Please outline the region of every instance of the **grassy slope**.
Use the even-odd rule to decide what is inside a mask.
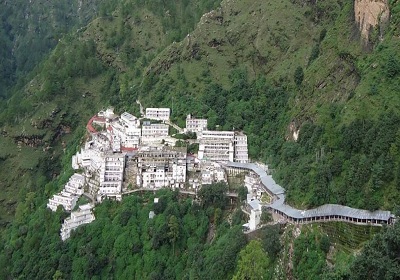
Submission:
[[[265,74],[272,80],[277,80],[281,77],[287,78],[288,73],[293,73],[295,68],[306,63],[308,54],[311,50],[312,44],[309,39],[318,36],[321,27],[315,26],[303,16],[308,8],[297,6],[288,1],[275,2],[233,1],[223,1],[221,7],[203,16],[195,31],[182,41],[169,47],[152,61],[147,73],[153,73],[160,74],[162,80],[177,80],[177,68],[181,69],[189,82],[189,86],[186,90],[191,92],[204,94],[205,85],[210,81],[202,78],[202,73],[209,72],[212,81],[219,83],[225,88],[229,88],[231,84],[229,77],[232,70],[239,67],[247,70],[250,79],[254,79],[256,75]]]

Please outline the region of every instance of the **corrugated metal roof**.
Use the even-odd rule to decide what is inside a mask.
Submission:
[[[267,174],[262,168],[257,165],[253,163],[244,163],[232,162],[228,162],[226,165],[229,167],[244,168],[249,169],[256,173],[260,178],[262,183],[269,191],[275,195],[282,194],[286,191],[279,185],[274,180],[271,175],[267,175]]]
[[[279,211],[290,217],[298,219],[319,217],[328,216],[333,216],[337,215],[339,216],[360,219],[364,219],[373,220],[371,219],[380,220],[384,220],[386,221],[390,219],[391,215],[390,211],[386,211],[378,210],[373,212],[366,210],[357,209],[346,206],[334,204],[326,204],[316,208],[308,210],[302,210],[296,209],[286,204],[282,203],[278,200],[271,205],[271,208]]]
[[[380,220],[388,221],[392,216],[390,211],[385,211],[379,210],[372,212],[367,210],[357,209],[346,206],[334,204],[326,204],[316,208],[307,210],[302,210],[296,209],[284,203],[285,201],[285,190],[275,182],[271,175],[267,175],[263,169],[257,165],[252,163],[227,162],[226,166],[231,167],[242,168],[251,170],[259,176],[263,185],[272,193],[278,197],[270,206],[271,208],[279,211],[292,218],[298,219],[319,217],[328,216],[340,216],[359,219]]]

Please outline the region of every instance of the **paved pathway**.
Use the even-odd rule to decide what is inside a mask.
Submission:
[[[138,98],[136,101],[136,102],[140,107],[140,112],[143,118],[145,115],[144,109],[140,101],[139,100]]]

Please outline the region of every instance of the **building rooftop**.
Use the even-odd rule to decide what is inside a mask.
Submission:
[[[261,167],[255,164],[251,163],[228,162],[226,165],[229,167],[232,167],[249,169],[256,173],[260,178],[262,183],[271,193],[275,195],[284,194],[285,190],[279,185],[278,185],[272,177],[272,175],[268,175]]]
[[[123,112],[125,113],[122,113],[121,118],[122,118],[128,121],[136,121],[137,118],[131,114],[127,112]]]

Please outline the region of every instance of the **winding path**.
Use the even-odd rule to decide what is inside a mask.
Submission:
[[[253,163],[244,163],[230,162],[225,165],[229,170],[236,170],[251,171],[258,175],[260,179],[262,187],[273,197],[273,203],[265,205],[275,213],[280,215],[288,221],[295,223],[307,223],[329,221],[342,221],[360,224],[380,225],[385,224],[390,224],[394,223],[394,215],[389,211],[378,210],[373,212],[366,210],[358,209],[336,204],[326,204],[316,208],[307,210],[303,210],[297,209],[285,203],[285,190],[279,185],[275,181],[272,176],[267,174],[261,167]]]

